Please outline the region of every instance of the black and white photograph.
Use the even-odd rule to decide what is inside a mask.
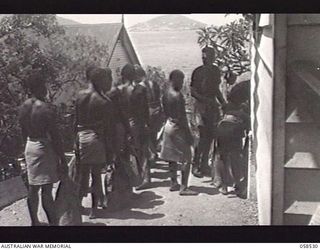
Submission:
[[[0,14],[0,227],[63,226],[226,226],[320,225],[320,59],[320,14],[238,14],[234,13],[184,14]]]

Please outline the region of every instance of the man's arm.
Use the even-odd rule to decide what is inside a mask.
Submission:
[[[163,107],[164,118],[167,119],[168,117],[168,112],[166,100],[166,93],[162,95],[161,99],[162,109]]]
[[[212,103],[212,99],[205,97],[197,92],[196,88],[192,87],[191,88],[191,96],[198,100],[199,102],[209,104],[211,101]]]
[[[60,159],[62,164],[66,164],[66,161],[63,148],[62,139],[62,138],[57,125],[57,120],[56,113],[48,107],[48,126],[49,124],[48,131],[51,138],[54,151],[56,152]]]
[[[117,142],[116,131],[116,124],[114,118],[116,114],[113,103],[110,101],[106,107],[105,114],[105,122],[104,120],[105,126],[105,134],[104,138],[106,147],[106,154],[107,164],[109,164],[114,162],[116,157],[117,151],[115,146]]]
[[[179,119],[181,127],[185,130],[187,140],[190,145],[193,145],[194,141],[189,125],[186,112],[185,102],[184,98],[182,94],[181,93],[178,97],[179,112]]]
[[[74,124],[74,144],[75,142],[74,146],[76,161],[78,163],[80,163],[80,150],[78,134],[79,115],[79,108],[78,99],[76,99],[75,103],[75,107]]]
[[[145,124],[148,128],[150,125],[150,119],[149,106],[147,96],[147,90],[145,86],[143,89],[142,96],[143,110],[142,110],[145,123]]]
[[[119,119],[123,126],[125,130],[126,134],[130,134],[131,132],[128,117],[126,110],[126,108],[122,99],[123,98],[119,89],[117,88],[116,88],[110,92],[110,97],[114,105],[114,106],[118,111]]]
[[[78,129],[79,113],[78,108],[79,110],[78,105],[78,98],[75,102],[74,117],[73,125],[74,129],[75,136],[76,134],[77,136]]]
[[[226,101],[225,101],[223,96],[219,88],[217,90],[217,95],[216,96],[221,105],[225,105],[226,103]]]
[[[27,109],[30,109],[24,104],[20,107],[19,111],[19,115],[18,116],[19,122],[21,129],[21,134],[23,142],[23,145],[25,145],[27,141],[28,133],[27,135],[27,130],[25,126],[26,126],[25,124]]]

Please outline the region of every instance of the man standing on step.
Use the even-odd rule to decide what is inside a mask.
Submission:
[[[191,81],[191,94],[195,99],[194,109],[200,134],[198,145],[195,148],[192,171],[193,175],[199,178],[203,177],[204,172],[210,173],[208,165],[208,157],[211,145],[216,133],[216,128],[220,115],[219,105],[217,99],[222,106],[225,102],[219,87],[221,80],[221,76],[219,68],[213,64],[215,60],[215,50],[210,47],[205,47],[202,51],[202,55],[203,65],[195,69],[192,74]]]

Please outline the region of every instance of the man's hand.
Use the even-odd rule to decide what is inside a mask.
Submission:
[[[129,134],[127,138],[128,142],[130,145],[133,144],[134,140],[133,136],[130,134]]]

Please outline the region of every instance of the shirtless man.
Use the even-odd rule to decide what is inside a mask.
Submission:
[[[234,186],[236,194],[240,196],[244,196],[245,186],[247,171],[246,167],[247,163],[246,162],[248,151],[248,136],[247,134],[250,128],[250,113],[249,109],[250,91],[250,80],[240,82],[236,84],[237,75],[232,72],[228,72],[224,78],[231,89],[227,92],[227,99],[228,103],[223,106],[224,115],[218,127],[218,150],[219,154],[216,156],[221,158],[224,163],[222,168],[219,164],[215,169],[215,174],[213,184],[223,194],[227,194],[227,189],[225,181],[226,177],[226,165],[230,163],[234,179]],[[245,135],[246,144],[242,147],[242,140]]]
[[[216,128],[220,115],[218,100],[222,106],[225,102],[219,87],[221,81],[221,77],[219,68],[213,64],[215,60],[215,49],[206,46],[202,51],[202,55],[203,65],[195,69],[192,74],[191,81],[191,94],[195,99],[195,112],[197,115],[197,121],[200,134],[199,142],[195,149],[192,171],[193,175],[202,179],[204,171],[208,170],[208,156],[212,142],[216,133]]]
[[[157,135],[161,128],[163,124],[163,113],[161,103],[161,91],[159,85],[155,82],[151,81],[146,78],[146,73],[144,69],[139,65],[135,65],[136,72],[137,74],[137,78],[136,82],[144,86],[147,90],[147,96],[149,109],[150,119],[150,136],[149,134],[150,143],[149,147],[153,155],[152,159],[153,165],[157,155]]]
[[[127,64],[122,68],[121,73],[123,83],[120,87],[122,104],[130,123],[130,129],[132,137],[132,145],[131,145],[134,150],[136,155],[135,155],[142,170],[142,175],[143,181],[141,185],[135,188],[139,190],[145,189],[149,187],[150,179],[150,169],[148,166],[149,162],[148,141],[149,126],[150,120],[148,102],[147,95],[147,91],[145,87],[141,85],[134,82],[136,79],[136,71],[133,65]],[[128,148],[126,153],[129,154]]]
[[[122,207],[128,202],[128,198],[133,198],[134,195],[132,187],[126,167],[130,166],[130,156],[127,151],[128,139],[132,138],[130,128],[128,117],[126,111],[126,106],[123,105],[121,91],[122,85],[117,86],[113,86],[110,91],[108,91],[106,95],[109,97],[112,102],[113,106],[113,127],[110,131],[112,132],[112,144],[114,152],[113,166],[109,175],[108,183],[105,178],[105,188],[107,191],[107,186],[112,187],[112,191],[108,197],[108,210],[117,210]]]
[[[62,143],[56,121],[56,115],[52,106],[45,102],[45,97],[47,93],[44,77],[39,73],[32,74],[26,83],[32,96],[24,102],[20,109],[19,118],[24,143],[26,144],[25,149],[25,157],[26,161],[29,186],[27,203],[31,219],[32,226],[38,226],[40,223],[37,215],[39,202],[39,190],[41,189],[42,204],[50,225],[57,225],[57,219],[55,211],[55,205],[53,200],[52,191],[53,184],[59,180],[59,169],[61,174],[67,174],[67,165],[63,150]]]
[[[95,218],[98,206],[98,201],[103,199],[101,176],[101,170],[110,158],[110,151],[112,151],[110,134],[111,134],[113,110],[111,100],[104,94],[111,89],[111,81],[108,80],[109,75],[107,70],[99,68],[91,69],[89,76],[91,82],[88,88],[79,92],[76,102],[76,115],[77,133],[79,148],[79,159],[82,177],[80,181],[81,188],[80,193],[81,198],[86,195],[88,186],[88,180],[87,176],[91,171],[92,179],[92,208],[89,218]]]
[[[170,73],[169,81],[170,86],[165,92],[162,98],[162,102],[166,119],[166,123],[164,128],[164,132],[160,156],[162,160],[168,161],[171,174],[171,184],[170,191],[177,191],[180,189],[180,195],[197,195],[198,193],[188,188],[188,182],[190,170],[191,156],[191,147],[193,144],[193,139],[186,115],[185,105],[185,101],[181,91],[184,80],[184,73],[179,70],[175,70]],[[180,187],[177,181],[177,171],[178,163],[182,164],[181,169],[181,185]]]

